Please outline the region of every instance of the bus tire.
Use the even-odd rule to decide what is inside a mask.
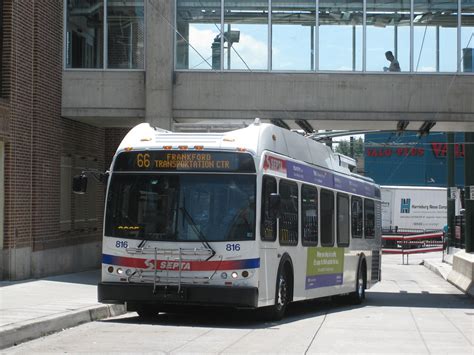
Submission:
[[[287,269],[285,267],[281,266],[278,273],[276,286],[275,303],[274,305],[266,308],[265,311],[265,319],[269,321],[278,321],[282,319],[285,313],[287,305],[290,301],[291,294],[290,285],[290,280]]]
[[[158,308],[152,305],[145,304],[141,304],[136,307],[136,311],[139,317],[140,318],[144,320],[150,320],[156,317],[157,316],[159,312]]]
[[[359,265],[357,270],[355,291],[349,294],[349,299],[351,304],[361,304],[364,300],[365,298],[366,280],[367,275],[366,274],[366,268],[365,259],[361,258],[359,262]]]

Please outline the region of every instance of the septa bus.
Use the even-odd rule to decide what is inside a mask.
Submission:
[[[371,180],[352,173],[348,164],[351,159],[334,153],[325,145],[291,131],[257,121],[245,128],[225,133],[174,133],[155,128],[146,123],[134,127],[121,142],[110,167],[107,190],[103,236],[102,274],[98,289],[98,300],[104,303],[126,303],[129,310],[137,311],[140,316],[154,315],[168,305],[227,306],[239,308],[265,308],[264,314],[273,319],[281,319],[289,302],[345,294],[357,304],[365,298],[365,290],[381,279],[381,208],[379,187]]]

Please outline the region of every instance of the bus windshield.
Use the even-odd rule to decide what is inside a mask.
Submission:
[[[112,176],[107,199],[105,235],[115,237],[165,241],[200,241],[204,238],[208,241],[251,240],[255,239],[255,207],[256,175],[218,174],[209,175],[205,174],[135,174],[117,173]]]

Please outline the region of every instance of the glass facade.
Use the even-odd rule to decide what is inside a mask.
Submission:
[[[461,36],[460,40],[461,54],[461,72],[474,72],[474,0],[462,0],[461,13]]]
[[[144,68],[144,11],[143,2],[133,1],[111,1],[109,0],[107,4],[107,16],[108,44],[107,48],[108,54],[108,67],[120,69],[133,69]]]
[[[367,0],[366,35],[367,57],[366,61],[367,65],[367,71],[410,71],[410,0],[403,0],[386,2],[382,2],[375,0]],[[397,68],[395,62],[390,62],[385,53],[389,51],[392,52],[394,59],[399,63]]]
[[[320,70],[342,71],[361,71],[363,67],[362,57],[363,47],[363,0],[356,0],[354,1],[328,1],[319,3],[318,33],[319,43],[319,64],[318,66]]]
[[[448,1],[444,0],[241,0],[176,0],[176,69],[195,70],[329,71],[364,72],[473,72],[474,36],[474,0]]]
[[[115,0],[66,0],[66,39],[65,64],[66,68],[88,69],[144,69],[144,5],[143,0],[131,0],[127,1]]]
[[[314,69],[315,41],[315,29],[316,11],[313,0],[299,0],[295,1],[281,0],[272,0],[272,11],[271,15],[272,23],[272,70],[303,70],[305,71]],[[295,47],[300,48],[300,51],[294,51]]]

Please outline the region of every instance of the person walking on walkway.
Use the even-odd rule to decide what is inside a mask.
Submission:
[[[399,63],[391,51],[387,51],[386,53],[385,51],[385,56],[388,61],[390,61],[390,66],[388,67],[383,67],[384,71],[396,72],[400,72],[401,71]]]

